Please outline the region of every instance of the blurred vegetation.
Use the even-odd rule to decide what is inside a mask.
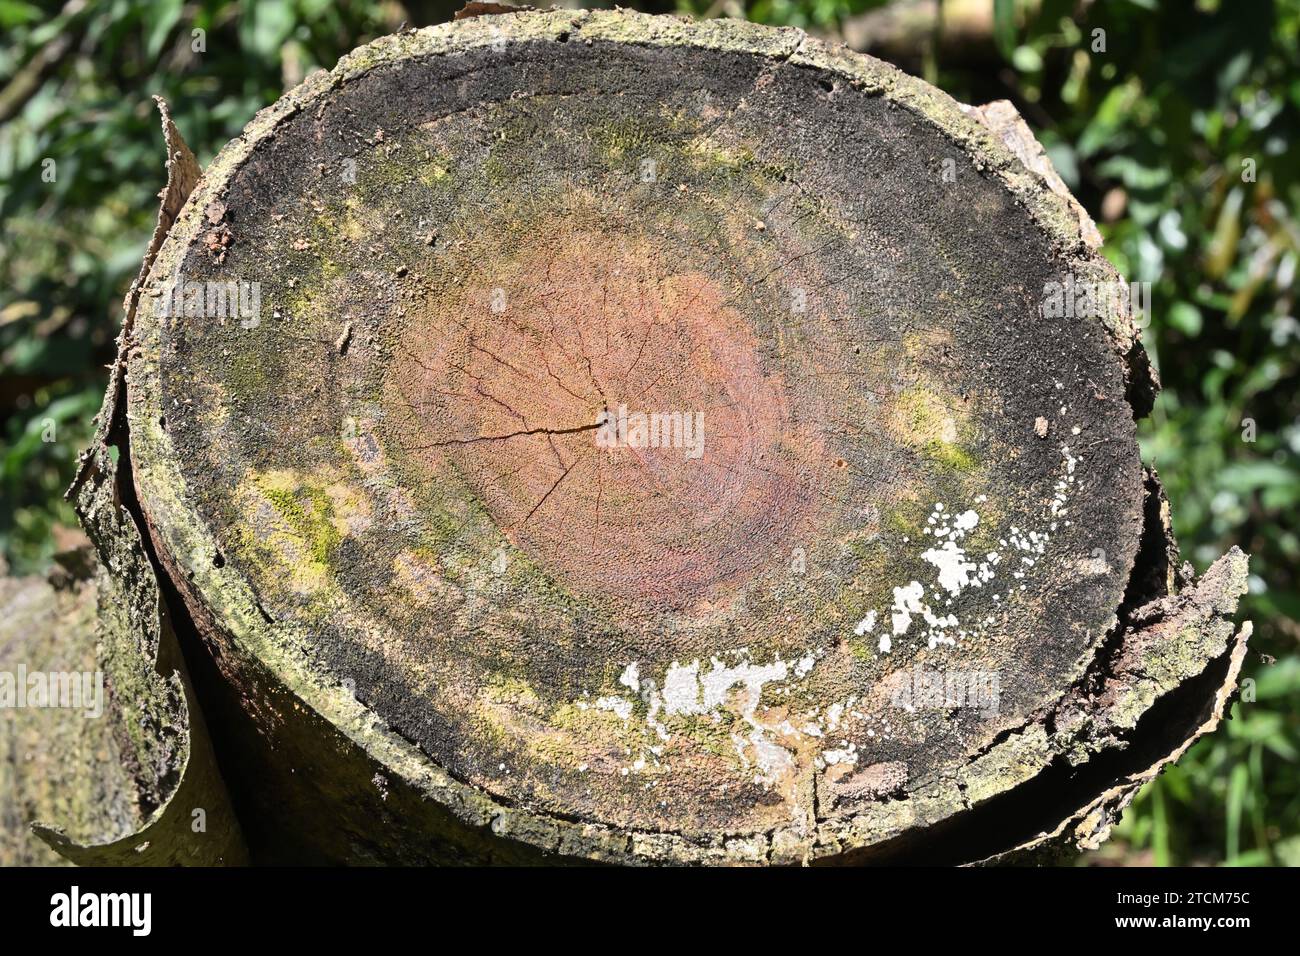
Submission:
[[[1183,551],[1200,569],[1234,543],[1253,555],[1247,610],[1258,626],[1245,672],[1256,699],[1233,704],[1234,720],[1141,793],[1112,842],[1089,862],[1300,864],[1300,527],[1300,398],[1296,388],[1300,341],[1294,298],[1300,239],[1300,2],[957,0],[889,4],[859,0],[679,0],[680,12],[802,26],[866,48],[936,82],[964,102],[1012,99],[1042,140],[1063,177],[1101,224],[1108,255],[1130,280],[1152,282],[1153,321],[1144,338],[1166,386],[1152,417],[1142,425],[1143,449],[1167,483]],[[160,138],[151,93],[169,99],[183,133],[203,163],[286,88],[377,34],[448,19],[459,3],[354,3],[331,0],[30,2],[0,0],[0,549],[13,570],[38,570],[54,551],[58,527],[73,521],[61,498],[98,406],[127,287],[148,239],[163,174]],[[633,5],[662,12],[674,9],[670,0]]]

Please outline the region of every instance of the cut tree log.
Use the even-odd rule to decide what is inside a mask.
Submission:
[[[111,393],[89,471],[126,473],[124,504],[147,537],[249,850],[257,861],[416,862],[591,860],[638,863],[978,862],[1096,844],[1139,785],[1219,720],[1250,632],[1232,625],[1247,560],[1235,549],[1198,580],[1179,562],[1157,476],[1141,464],[1134,425],[1157,391],[1120,278],[1097,252],[1097,233],[1009,106],[967,111],[940,92],[881,63],[792,31],[612,11],[490,14],[376,40],[264,110],[204,173],[150,261],[123,338],[124,396]]]

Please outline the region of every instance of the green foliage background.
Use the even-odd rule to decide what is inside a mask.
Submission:
[[[942,29],[912,15],[917,3],[886,4],[869,0],[680,0],[679,12],[797,25],[871,46],[885,14],[908,26],[882,53],[969,103],[1011,98],[1041,138],[1062,175],[1103,228],[1107,254],[1130,280],[1152,282],[1153,321],[1144,338],[1166,386],[1152,417],[1141,426],[1144,452],[1166,481],[1183,550],[1199,570],[1234,542],[1253,556],[1247,611],[1258,627],[1245,671],[1257,699],[1233,705],[1234,720],[1141,793],[1111,844],[1085,862],[1300,864],[1300,581],[1300,401],[1296,389],[1300,344],[1295,298],[1300,241],[1300,6],[1297,0],[1097,0],[946,0]],[[164,95],[203,164],[254,115],[302,77],[378,34],[448,19],[459,2],[361,3],[326,0],[154,0],[69,0],[63,4],[0,0],[0,552],[15,572],[40,570],[56,548],[58,526],[74,522],[61,498],[98,406],[126,291],[147,241],[163,176],[160,134],[150,94]],[[669,13],[673,2],[632,5]],[[194,30],[202,30],[206,49],[195,51]]]

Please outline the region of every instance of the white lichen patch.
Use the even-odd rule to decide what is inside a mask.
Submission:
[[[870,610],[867,614],[858,624],[855,628],[854,632],[856,636],[863,636],[873,631],[877,620],[877,614],[875,610]]]
[[[995,618],[988,616],[964,623],[960,598],[971,589],[985,589],[994,582],[1010,551],[1018,560],[1010,567],[1009,577],[1020,582],[1043,555],[1060,516],[1066,513],[1066,505],[1076,480],[1075,471],[1078,461],[1067,446],[1062,446],[1063,474],[1056,483],[1048,511],[1043,517],[1044,528],[1023,530],[1013,525],[999,541],[999,548],[977,556],[969,553],[964,540],[982,521],[974,507],[954,514],[943,502],[937,502],[928,518],[923,534],[938,543],[924,550],[919,557],[936,570],[931,587],[916,579],[892,588],[893,602],[887,610],[891,631],[879,635],[878,652],[891,653],[896,641],[909,635],[922,637],[930,649],[982,635]],[[878,611],[872,608],[854,629],[855,637],[873,633]],[[1004,595],[994,592],[992,600],[1000,603]],[[974,504],[982,504],[987,496],[979,495]],[[1025,584],[1009,586],[1024,591]]]
[[[740,767],[753,772],[756,783],[784,788],[797,767],[797,757],[786,742],[804,735],[787,720],[768,719],[762,705],[765,691],[788,691],[790,682],[802,681],[814,668],[818,655],[808,652],[792,664],[780,658],[767,663],[754,663],[745,650],[732,653],[732,661],[716,655],[707,661],[673,662],[659,680],[641,676],[641,664],[635,661],[625,666],[617,682],[631,694],[604,694],[590,704],[585,700],[576,702],[580,710],[592,707],[613,713],[628,722],[639,708],[643,709],[643,738],[636,749],[628,748],[629,763],[618,770],[624,776],[660,767],[666,744],[675,739],[668,723],[695,718],[718,724],[738,720],[748,727],[730,734]],[[678,734],[688,725],[679,724]]]
[[[612,712],[626,722],[631,717],[634,705],[631,701],[615,696],[604,696],[596,699],[595,706],[599,709]]]
[[[764,684],[785,679],[789,671],[787,664],[779,659],[768,665],[760,666],[747,662],[730,667],[714,657],[709,670],[701,674],[698,660],[684,666],[674,662],[667,672],[664,683],[665,712],[669,715],[682,714],[703,714],[715,711],[724,701],[726,695],[733,687],[742,687],[746,693],[742,716],[751,721],[760,698]]]
[[[639,673],[639,667],[637,662],[631,662],[624,670],[619,679],[620,684],[630,689],[634,694],[638,693],[640,688]]]
[[[823,751],[821,757],[827,767],[832,767],[838,765],[846,765],[851,766],[856,764],[858,760],[858,749],[856,744],[844,739],[840,748]]]

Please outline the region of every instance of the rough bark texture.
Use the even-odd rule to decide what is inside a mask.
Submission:
[[[29,832],[32,819],[61,819],[73,830],[129,830],[139,823],[123,796],[123,770],[116,744],[107,730],[109,722],[86,717],[89,708],[78,710],[67,708],[11,709],[0,714],[0,865],[55,865],[63,859]],[[20,667],[31,673],[94,672],[98,666],[95,653],[95,592],[90,564],[69,562],[71,568],[60,563],[50,577],[0,578],[0,672],[17,675]]]
[[[61,637],[69,646],[94,655],[108,695],[101,734],[114,743],[120,772],[97,782],[94,767],[79,768],[88,775],[81,791],[109,793],[129,807],[129,818],[117,813],[108,820],[79,800],[71,815],[55,814],[56,825],[33,821],[36,832],[46,843],[74,862],[96,865],[149,865],[238,863],[246,859],[242,838],[193,696],[184,662],[139,522],[130,475],[125,394],[126,357],[138,309],[142,281],[200,172],[160,100],[167,152],[167,183],[160,195],[159,221],[139,274],[124,303],[125,322],[95,436],[69,493],[98,558],[96,629],[70,631]],[[55,735],[49,744],[57,753],[63,737]],[[98,825],[84,824],[89,815]]]
[[[1245,582],[1245,557],[1234,550],[1198,581],[1179,567],[1158,478],[1140,465],[1134,423],[1157,389],[1124,308],[1097,318],[1045,318],[1039,306],[1052,281],[1116,282],[1093,227],[1006,103],[970,110],[887,66],[788,31],[608,11],[489,14],[373,42],[268,108],[212,163],[169,228],[193,158],[173,146],[172,191],[124,333],[125,402],[111,389],[101,439],[79,491],[94,540],[140,612],[139,661],[165,659],[149,601],[170,600],[245,837],[256,859],[373,862],[596,860],[645,863],[992,862],[1095,843],[1138,786],[1219,718],[1249,633],[1230,623]],[[600,440],[619,409],[703,416],[699,432],[659,447]],[[180,770],[154,800],[182,810],[221,784],[210,762],[178,761],[162,744],[148,759]],[[994,699],[931,705],[923,674],[995,685]],[[255,281],[261,310],[212,315],[211,288],[248,296]],[[181,668],[161,722],[188,743]],[[87,495],[118,488],[111,527]],[[132,536],[145,527],[159,582]]]

